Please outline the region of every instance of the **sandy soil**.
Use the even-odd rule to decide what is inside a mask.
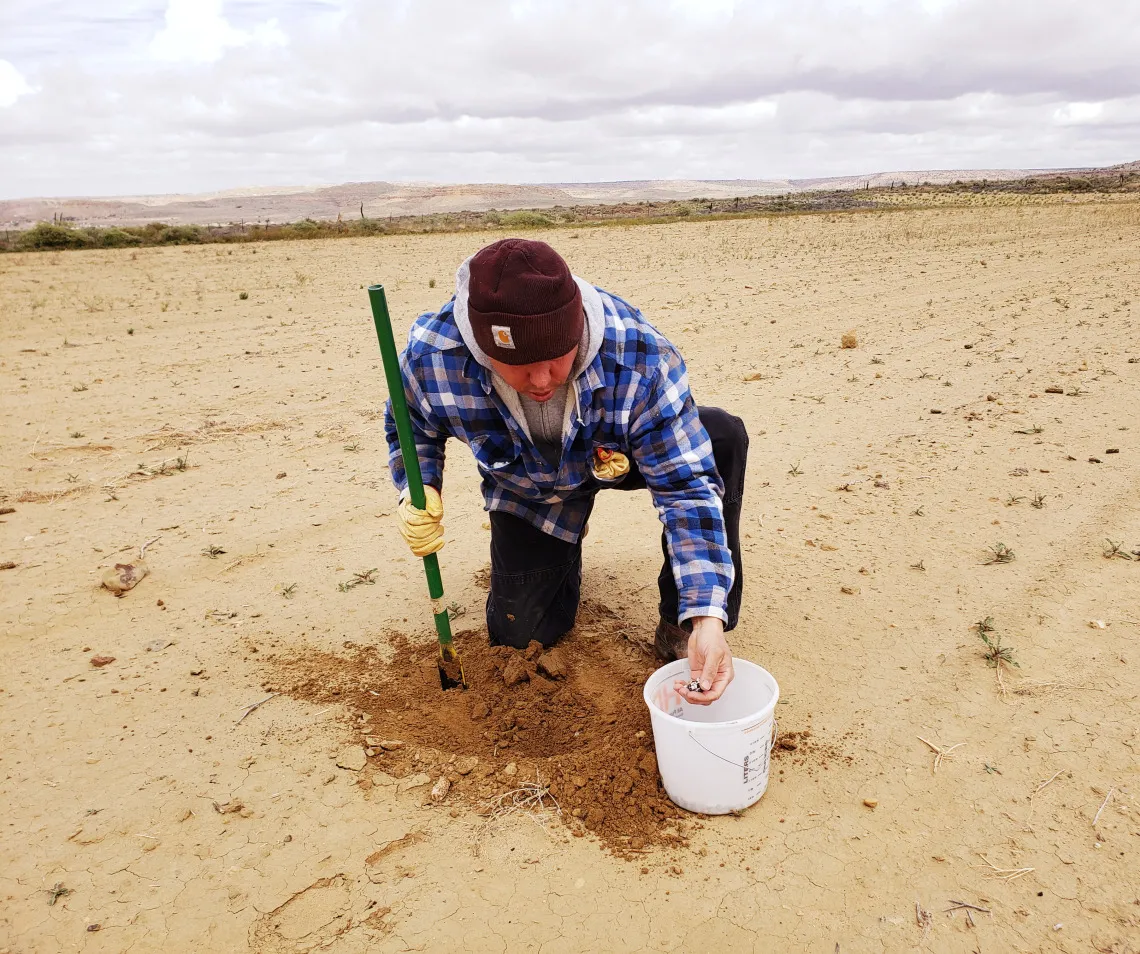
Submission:
[[[547,817],[519,813],[490,825],[459,801],[425,807],[423,792],[377,770],[365,786],[352,709],[275,696],[238,723],[282,661],[431,631],[420,573],[395,531],[379,415],[385,393],[363,284],[385,280],[399,325],[445,300],[455,264],[473,249],[471,235],[0,257],[3,487],[0,570],[0,952],[66,951],[679,951],[1140,951],[1140,650],[1140,562],[1103,556],[1106,539],[1139,550],[1140,211],[1135,204],[1061,204],[1032,208],[953,209],[550,233],[577,272],[636,302],[686,353],[697,398],[743,415],[753,439],[744,527],[748,581],[735,651],[768,667],[781,682],[780,730],[811,730],[818,757],[784,758],[766,798],[742,816],[696,821],[688,843],[624,861]],[[654,626],[657,525],[648,500],[602,495],[585,552],[591,597],[624,615],[623,633],[644,638]],[[473,465],[458,446],[448,466],[446,592],[477,622],[488,546]],[[99,586],[103,571],[146,550],[150,575],[119,600]],[[1019,664],[998,680],[972,624],[988,616]],[[1015,551],[1013,562],[984,565],[998,541]],[[375,566],[376,585],[337,586]],[[948,752],[938,769],[922,737]]]

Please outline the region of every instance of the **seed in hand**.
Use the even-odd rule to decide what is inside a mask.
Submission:
[[[700,685],[699,681],[694,679],[687,684],[686,689],[691,692],[704,692]]]

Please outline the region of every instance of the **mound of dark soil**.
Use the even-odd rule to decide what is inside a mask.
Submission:
[[[621,636],[622,622],[608,609],[586,602],[580,611],[578,625],[554,650],[545,653],[536,642],[525,652],[489,645],[484,631],[463,633],[456,637],[470,689],[440,690],[436,643],[392,634],[381,639],[396,652],[389,660],[374,648],[348,644],[344,655],[298,656],[284,663],[274,689],[315,703],[343,705],[369,755],[367,773],[377,770],[399,778],[428,775],[434,784],[441,776],[450,782],[447,801],[466,801],[486,813],[522,798],[548,791],[540,805],[557,810],[576,836],[591,832],[616,853],[630,854],[654,845],[682,845],[685,814],[668,800],[658,776],[648,712],[641,697],[644,681],[656,666],[650,654]]]

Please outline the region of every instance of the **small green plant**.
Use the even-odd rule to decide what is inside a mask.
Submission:
[[[454,620],[466,614],[467,610],[457,602],[451,602],[446,608],[449,620]]]
[[[58,882],[49,889],[46,890],[49,896],[48,903],[49,906],[54,906],[59,899],[73,893],[73,889],[65,887],[62,882]]]
[[[81,384],[77,385],[73,385],[72,391],[77,393],[84,392],[88,390],[88,386],[85,384]]]
[[[1123,543],[1107,539],[1103,555],[1106,559],[1119,558],[1126,560],[1132,560],[1132,556],[1125,548]]]
[[[79,478],[79,474],[73,474],[69,473],[66,477],[66,482],[70,483],[74,483],[78,482]]]
[[[250,294],[246,291],[239,292],[238,298],[243,301],[248,300]]]
[[[1078,386],[1074,386],[1074,387],[1065,392],[1067,396],[1077,397],[1081,396],[1086,393],[1082,388]]]
[[[797,462],[786,472],[792,476],[799,476],[803,474],[803,470],[799,467],[801,462]]]
[[[919,560],[918,562],[910,565],[910,568],[925,572],[927,568],[926,568],[924,564],[924,560]]]
[[[1031,501],[1031,506],[1037,509],[1042,509],[1044,506],[1045,496],[1039,493],[1035,492]]]
[[[287,586],[282,586],[281,595],[287,599],[291,599],[296,592],[297,584],[294,583]]]
[[[1016,496],[1011,494],[1007,499],[1006,506],[1014,506],[1020,503],[1025,498],[1022,496]]]
[[[188,466],[189,455],[187,450],[184,455],[175,459],[175,468],[179,471],[185,471]]]
[[[436,286],[436,280],[433,278],[429,280],[428,285],[429,288],[434,289]]]
[[[348,452],[355,453],[360,451],[360,446],[358,442],[353,443],[348,445],[344,445],[344,450]]]
[[[202,554],[212,559],[216,559],[220,555],[227,553],[222,547],[215,544],[210,544],[202,550]]]
[[[991,629],[984,631],[980,631],[979,636],[985,647],[983,657],[992,668],[998,668],[1004,665],[1021,668],[1014,656],[1014,651],[1012,647],[1002,645],[1002,637]]]
[[[1044,429],[1041,426],[1033,425],[1029,428],[1023,429],[1017,429],[1012,433],[1027,435],[1034,435],[1042,433]]]
[[[168,311],[170,303],[169,301],[162,301],[160,304],[160,310],[163,314]]]
[[[73,439],[79,439],[84,437],[84,433],[80,431],[76,430],[69,433],[69,437]]]
[[[299,286],[303,286],[312,281],[312,275],[299,271],[295,271],[295,278]]]
[[[135,329],[132,327],[128,327],[127,332],[128,336],[133,336],[134,334]]]
[[[925,515],[924,508],[924,504],[912,511],[910,515],[913,516],[921,517]]]
[[[375,578],[378,568],[374,568],[363,572],[354,573],[352,579],[338,584],[338,591],[343,592],[347,592],[356,587],[362,585],[373,585],[377,582]]]
[[[999,542],[989,548],[993,556],[983,565],[988,565],[1010,563],[1015,559],[1015,552],[1003,543]]]
[[[923,369],[918,377],[918,381],[919,380],[927,379],[932,377],[931,373]]]
[[[873,365],[881,365],[885,364],[885,360],[877,356],[871,358],[870,363]]]

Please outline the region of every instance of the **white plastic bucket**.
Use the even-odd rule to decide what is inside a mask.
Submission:
[[[772,746],[776,727],[774,712],[779,696],[778,684],[770,672],[746,660],[733,658],[735,677],[720,699],[706,706],[689,705],[673,688],[674,681],[691,679],[688,660],[678,660],[659,669],[645,683],[643,698],[650,712],[658,766],[666,792],[674,803],[687,810],[707,814],[725,814],[746,808],[760,799],[767,789]]]

